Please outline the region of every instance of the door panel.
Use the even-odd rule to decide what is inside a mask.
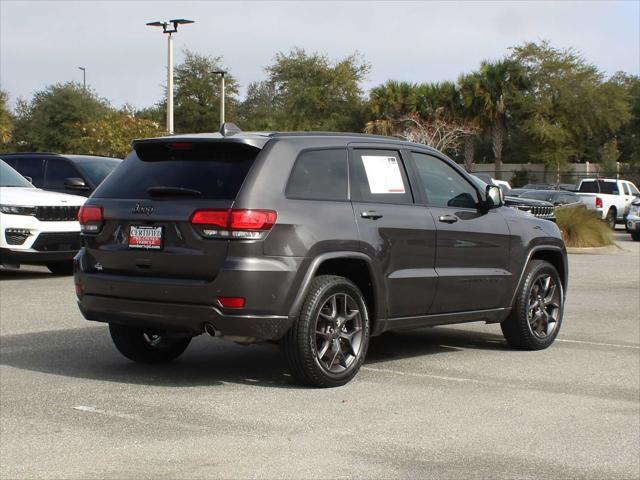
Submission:
[[[496,209],[485,213],[465,210],[457,211],[447,208],[430,208],[436,221],[437,235],[437,255],[435,268],[438,275],[438,285],[436,297],[430,313],[441,313],[496,308],[505,306],[505,294],[509,292],[513,280],[508,268],[510,236],[506,221]],[[439,217],[449,215],[458,219],[455,223],[440,222]]]
[[[433,314],[488,309],[505,306],[505,299],[509,291],[512,279],[509,270],[509,256],[510,236],[506,222],[498,210],[478,210],[481,193],[457,167],[442,159],[430,154],[413,151],[411,156],[414,163],[419,191],[417,193],[429,207],[435,223],[437,232],[435,269],[438,276],[437,292],[429,313]]]
[[[397,150],[376,149],[350,149],[350,183],[355,216],[363,251],[375,260],[386,281],[388,310],[385,316],[392,317],[422,315],[427,313],[435,294],[437,279],[434,267],[435,257],[435,225],[428,208],[414,204],[401,156]],[[393,177],[387,186],[381,177],[373,178],[379,159],[381,171],[389,167],[381,162],[383,158],[390,159],[391,170],[386,173]],[[369,164],[367,169],[363,162],[363,156]]]

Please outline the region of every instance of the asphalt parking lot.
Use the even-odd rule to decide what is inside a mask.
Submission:
[[[269,345],[243,347],[204,337],[195,338],[185,355],[169,366],[157,367],[132,364],[116,353],[105,326],[84,321],[76,308],[72,278],[53,276],[38,267],[0,273],[0,478],[397,478],[640,478],[640,245],[621,232],[615,235],[621,249],[609,254],[570,254],[570,287],[564,322],[558,341],[545,352],[521,352],[508,349],[497,325],[468,325],[389,334],[373,340],[366,364],[354,381],[343,388],[320,390],[298,387],[286,372],[276,347]]]

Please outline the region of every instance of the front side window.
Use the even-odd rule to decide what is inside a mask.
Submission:
[[[12,166],[22,175],[30,178],[33,185],[40,188],[43,186],[44,180],[44,174],[43,170],[44,160],[36,158],[18,158]]]
[[[80,175],[76,168],[66,160],[57,158],[47,160],[47,163],[45,177],[45,188],[61,189],[65,189],[64,180],[70,178],[79,178]]]
[[[399,152],[394,150],[355,149],[353,152],[351,164],[351,185],[352,199],[365,202],[408,205],[413,203],[413,198],[403,163]]]
[[[327,149],[325,150],[315,150],[302,152],[295,163],[286,190],[286,197],[296,199],[325,200],[343,201],[348,199],[348,178],[347,149]]]
[[[629,187],[632,195],[640,193],[639,191],[633,183],[629,183]]]
[[[444,161],[430,155],[421,153],[412,152],[415,161],[418,175],[422,183],[427,201],[429,205],[437,207],[470,208],[477,208],[478,200],[477,192],[469,182],[453,168]]]
[[[92,183],[97,186],[122,162],[120,160],[104,158],[105,159],[95,159],[81,160],[77,161],[77,165],[84,174],[89,177]]]

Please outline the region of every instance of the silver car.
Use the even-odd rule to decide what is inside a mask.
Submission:
[[[640,199],[633,201],[629,209],[629,211],[626,217],[626,225],[627,231],[631,234],[633,241],[640,241]]]

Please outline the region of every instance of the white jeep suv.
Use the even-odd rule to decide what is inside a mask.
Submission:
[[[24,264],[46,265],[53,274],[73,274],[73,258],[80,248],[80,228],[77,218],[79,208],[85,202],[86,198],[78,196],[44,191],[36,188],[24,177],[0,159],[0,265],[14,267]]]

